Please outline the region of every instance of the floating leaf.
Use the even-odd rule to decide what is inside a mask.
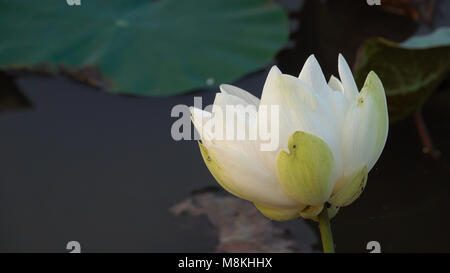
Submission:
[[[387,94],[390,119],[392,121],[396,121],[406,117],[416,110],[422,107],[426,100],[445,78],[450,71],[450,28],[444,28],[438,30],[431,34],[419,37],[414,37],[401,44],[394,43],[382,38],[376,38],[367,40],[360,49],[358,54],[359,58],[356,64],[355,78],[357,82],[358,86],[362,86],[367,75],[371,70],[375,71],[379,76],[383,83]]]
[[[424,49],[432,47],[437,47],[450,46],[450,28],[446,27],[445,28],[441,28],[428,35],[418,36],[413,37],[402,43],[403,47],[414,49]]]
[[[218,237],[219,243],[216,249],[219,252],[235,253],[240,252],[312,252],[310,247],[300,243],[285,229],[278,226],[276,222],[270,221],[258,211],[252,203],[229,195],[225,195],[216,188],[206,188],[196,193],[191,197],[175,205],[171,208],[171,212],[177,216],[185,213],[192,216],[196,216],[205,215],[213,226],[218,232]]]
[[[162,0],[158,1],[142,0],[110,0],[81,1],[81,5],[70,6],[63,0],[29,1],[4,0],[0,1],[0,35],[6,39],[0,44],[0,66],[5,67],[16,65],[33,66],[42,62],[74,68],[97,65],[110,84],[109,92],[142,95],[171,95],[185,92],[192,89],[234,80],[269,63],[288,39],[288,28],[287,17],[283,9],[271,0],[223,0],[219,1],[203,0]]]

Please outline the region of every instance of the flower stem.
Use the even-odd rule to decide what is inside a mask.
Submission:
[[[334,253],[335,251],[334,247],[334,243],[328,215],[328,210],[325,206],[324,208],[318,217],[319,221],[319,226],[321,237],[323,249],[324,254],[325,253]]]
[[[413,113],[413,118],[424,147],[423,149],[425,153],[428,153],[434,160],[438,160],[440,156],[440,155],[439,151],[435,149],[432,139],[422,114],[420,110],[417,111]]]

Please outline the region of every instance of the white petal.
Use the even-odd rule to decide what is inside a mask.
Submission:
[[[330,101],[331,99],[330,106],[336,119],[339,131],[343,128],[347,113],[349,104],[343,93],[339,91],[332,91]]]
[[[279,129],[280,149],[286,149],[289,137],[304,123],[304,119],[309,119],[307,113],[310,113],[313,109],[317,108],[317,99],[309,88],[299,79],[289,75],[282,74],[276,66],[273,66],[269,73],[264,86],[261,101],[261,105],[272,106],[270,105],[275,105],[279,106]]]
[[[243,99],[237,96],[228,94],[226,93],[216,93],[215,99],[213,105],[213,110],[214,108],[214,106],[219,106],[225,109],[227,105],[240,105],[245,106],[249,105],[249,103]],[[213,111],[214,114],[214,110]]]
[[[358,94],[358,90],[352,73],[348,64],[344,58],[341,54],[339,54],[338,61],[338,69],[341,82],[344,89],[344,93],[348,101],[353,101],[353,100]]]
[[[190,107],[191,117],[191,119],[193,123],[195,128],[199,134],[202,140],[202,141],[206,142],[211,141],[213,136],[211,134],[206,128],[205,130],[205,125],[210,121],[212,117],[211,113],[194,107]]]
[[[212,155],[212,159],[216,160],[221,169],[222,177],[227,177],[221,181],[230,189],[236,193],[241,197],[250,201],[263,204],[274,207],[297,207],[300,205],[287,195],[277,179],[276,174],[269,171],[257,161],[253,160],[243,153],[217,145],[207,145],[208,152]]]
[[[304,83],[301,79],[282,74],[276,67],[272,67],[264,86],[260,108],[264,105],[279,105],[280,114],[279,121],[279,133],[280,147],[278,151],[282,149],[287,150],[289,137],[296,131],[302,131],[317,136],[326,142],[329,146],[333,153],[334,158],[341,158],[339,123],[330,104],[331,102],[332,91],[322,92],[323,96],[320,96],[317,92],[313,92],[309,86]],[[337,178],[342,171],[342,162],[336,159],[336,173],[333,180],[337,182]]]
[[[328,85],[330,88],[331,89],[335,91],[339,91],[344,92],[344,88],[343,88],[342,84],[339,79],[332,75],[329,80]]]
[[[256,126],[257,118],[257,107],[254,105],[247,102],[241,98],[236,96],[223,93],[217,93],[212,110],[214,120],[216,125],[223,128],[224,139],[227,135],[227,132],[230,131],[230,140],[235,140],[237,136],[237,132],[239,126],[245,125],[245,127],[254,126],[250,129],[254,129],[253,127]],[[249,115],[245,115],[246,111],[248,111]],[[252,123],[249,121],[253,121]]]
[[[219,130],[219,128],[222,128],[222,132],[220,135],[216,135],[216,140],[225,140],[229,131],[230,136],[236,136],[237,126],[238,125],[236,119],[237,114],[232,112],[234,109],[239,107],[244,108],[250,105],[242,98],[224,93],[217,93],[214,102],[212,109],[213,119],[214,117],[215,130]],[[249,106],[252,107],[256,110],[256,108],[253,104]],[[230,108],[234,106],[236,108]]]
[[[261,100],[261,104],[272,105],[282,102],[289,104],[285,106],[295,107],[301,104],[310,109],[315,109],[317,105],[317,101],[316,96],[310,88],[301,80],[290,75],[282,74],[276,66],[273,66],[269,73],[264,86]],[[304,109],[297,109],[298,111],[302,111]]]
[[[239,97],[223,93],[217,93],[213,108],[213,113],[214,129],[217,133],[221,129],[221,133],[215,135],[214,143],[223,147],[246,155],[251,160],[257,161],[263,164],[264,168],[273,170],[275,172],[275,155],[271,153],[266,153],[261,151],[261,140],[259,139],[258,122],[258,114],[256,106],[248,103]],[[234,105],[234,110],[229,107]]]
[[[260,100],[256,97],[250,93],[240,88],[231,85],[225,84],[221,84],[220,87],[221,92],[239,97],[245,101],[250,104],[252,104],[258,107],[260,103]]]
[[[307,84],[312,88],[313,92],[316,92],[323,97],[324,93],[325,93],[330,91],[325,78],[323,74],[322,70],[314,55],[310,55],[310,57],[306,61],[303,67],[299,76],[300,79]]]
[[[350,106],[342,133],[343,160],[345,164],[344,169],[345,175],[352,173],[365,164],[369,172],[378,159],[384,147],[387,136],[389,123],[385,93],[383,86],[379,78],[374,72],[370,72],[362,90],[354,100]]]

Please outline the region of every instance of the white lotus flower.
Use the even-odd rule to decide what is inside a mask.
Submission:
[[[264,105],[279,105],[279,148],[272,152],[264,152],[259,149],[258,141],[216,141],[206,136],[202,129],[206,122],[216,117],[212,113],[191,107],[193,122],[202,139],[200,149],[207,167],[221,186],[234,195],[252,202],[267,217],[280,221],[293,219],[300,216],[314,220],[327,204],[330,217],[335,215],[339,207],[346,206],[358,198],[366,184],[368,172],[373,168],[384,147],[388,131],[388,114],[385,93],[381,81],[374,72],[370,72],[360,93],[347,63],[339,54],[338,63],[340,80],[333,76],[327,83],[318,62],[312,54],[307,60],[298,78],[281,73],[275,65],[271,68],[263,89],[261,100],[241,89],[230,85],[220,85],[221,92],[216,95],[214,106],[237,105],[253,105],[258,108]],[[241,120],[249,127],[249,119]]]

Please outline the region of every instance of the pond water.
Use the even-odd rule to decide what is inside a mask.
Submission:
[[[83,252],[212,252],[217,244],[217,233],[205,217],[176,217],[169,211],[170,207],[188,197],[193,191],[216,184],[202,161],[197,144],[193,141],[174,142],[170,134],[171,125],[177,119],[169,117],[172,107],[178,104],[193,105],[193,96],[202,96],[204,104],[212,103],[216,89],[198,90],[185,95],[163,98],[141,98],[110,95],[60,76],[20,76],[16,81],[21,91],[33,103],[33,109],[8,112],[0,114],[1,133],[0,150],[0,252],[64,252],[68,241],[80,241]],[[388,140],[383,154],[370,174],[366,190],[354,204],[341,210],[332,223],[338,252],[366,252],[366,242],[379,241],[384,252],[412,251],[417,252],[450,251],[450,221],[448,217],[450,186],[450,114],[448,110],[450,99],[448,82],[431,99],[422,111],[436,146],[441,152],[441,159],[436,161],[425,155],[414,125],[409,119],[391,125]],[[293,24],[292,47],[280,53],[276,60],[283,72],[297,74],[307,56],[314,52],[321,63],[326,74],[336,73],[338,52],[342,51],[351,63],[358,44],[368,36],[381,35],[397,40],[402,40],[417,31],[428,27],[418,26],[404,17],[385,13],[363,14],[342,5],[337,13],[338,6],[330,6],[325,9],[319,4],[309,4],[309,8],[301,13],[291,12]],[[316,249],[319,242],[316,226],[308,221],[298,220],[276,225],[289,229],[297,241]],[[235,84],[259,96],[268,70],[264,69],[239,80]],[[356,32],[350,28],[359,19],[361,24]],[[444,19],[438,24],[448,24]]]

